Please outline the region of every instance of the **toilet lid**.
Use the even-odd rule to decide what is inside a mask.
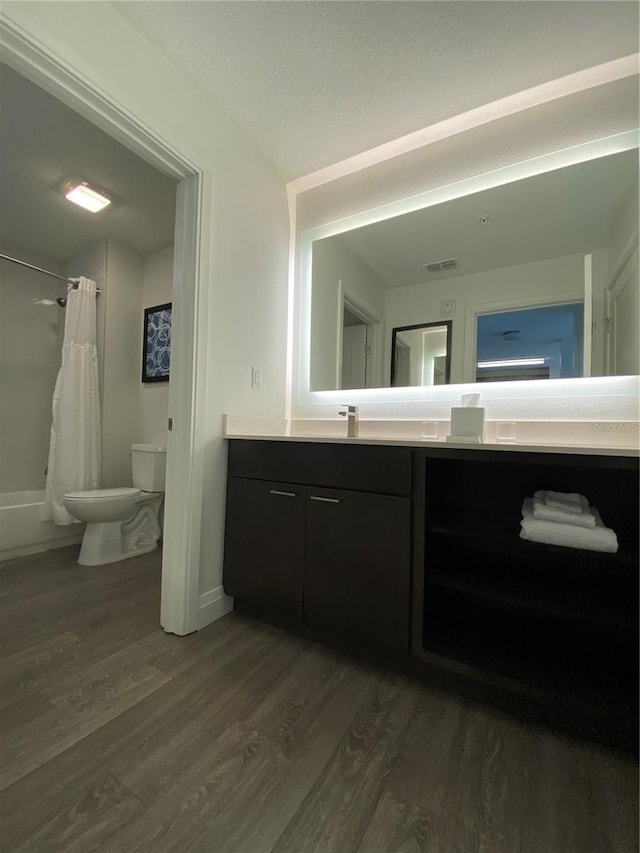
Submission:
[[[89,499],[96,500],[113,498],[132,497],[141,494],[141,490],[133,487],[121,487],[117,488],[103,489],[80,491],[67,493],[64,497],[71,500],[78,499]]]

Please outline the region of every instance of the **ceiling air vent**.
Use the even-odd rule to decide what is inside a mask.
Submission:
[[[429,263],[421,265],[430,273],[438,273],[455,269],[457,268],[458,262],[456,258],[452,258],[436,262]]]

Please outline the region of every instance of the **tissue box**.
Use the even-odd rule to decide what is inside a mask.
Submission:
[[[450,433],[452,438],[473,439],[478,439],[482,440],[484,431],[484,417],[485,411],[484,407],[452,407],[451,412],[451,428]]]

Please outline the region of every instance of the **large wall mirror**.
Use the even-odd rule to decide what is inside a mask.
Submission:
[[[361,227],[336,227],[328,236],[309,236],[308,355],[309,390],[314,391],[397,387],[403,385],[634,375],[639,374],[638,287],[638,150],[636,140],[611,153],[552,168],[476,192],[460,190],[458,197],[373,221]],[[409,353],[413,354],[414,368],[409,367]]]

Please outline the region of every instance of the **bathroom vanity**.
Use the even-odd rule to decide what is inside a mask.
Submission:
[[[425,442],[336,439],[233,437],[229,439],[224,584],[237,609],[330,644],[334,644],[466,696],[490,702],[534,721],[556,724],[618,747],[636,749],[638,724],[638,648],[639,462],[637,452],[547,447],[536,450],[511,446],[464,447]],[[535,543],[519,538],[522,501],[539,489],[583,493],[618,537],[618,552],[608,553]]]

